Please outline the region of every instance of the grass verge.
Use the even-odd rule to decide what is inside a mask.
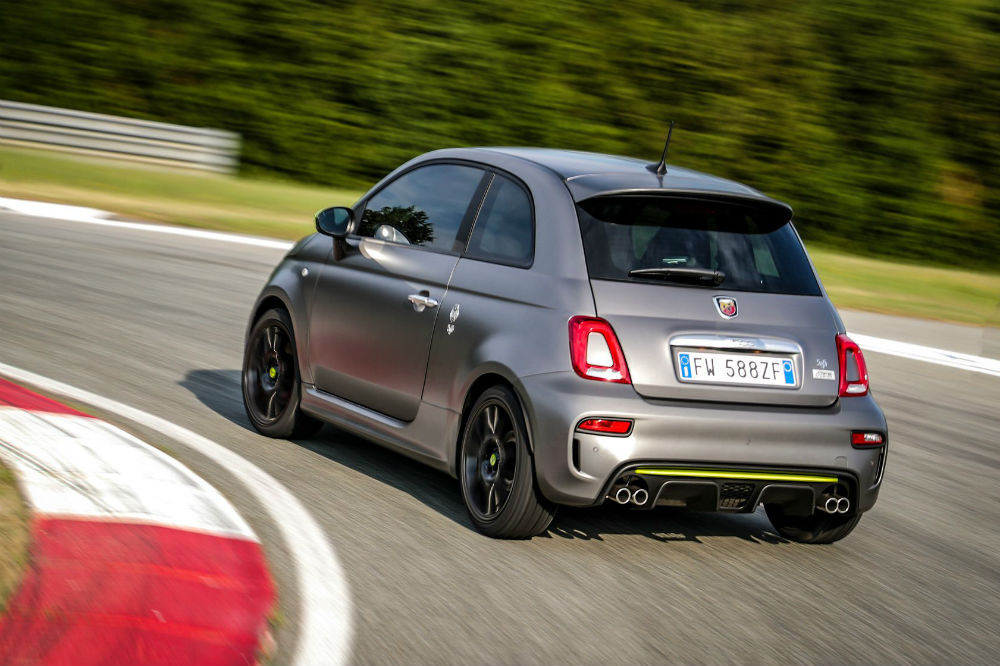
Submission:
[[[327,188],[291,183],[163,169],[44,151],[0,147],[0,196],[41,200],[101,208],[131,218],[289,239],[296,239],[313,231],[313,214],[328,205],[351,205],[362,193],[355,190]],[[938,268],[859,257],[831,249],[809,245],[809,251],[833,301],[839,307],[980,325],[1000,325],[1000,274]]]
[[[9,597],[15,590],[22,576],[27,561],[29,541],[29,532],[28,513],[20,495],[13,473],[0,463],[0,613],[5,612]]]
[[[977,325],[1000,326],[1000,274],[923,266],[854,256],[837,251],[808,245],[809,252],[831,298],[838,307]]]
[[[57,152],[0,147],[0,196],[30,199],[99,208],[130,218],[288,239],[298,239],[314,230],[313,217],[318,210],[333,205],[352,205],[361,193],[355,190],[328,188],[275,181],[244,178],[89,158]]]

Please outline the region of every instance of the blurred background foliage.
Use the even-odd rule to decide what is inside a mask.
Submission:
[[[800,230],[806,239],[878,256],[918,259],[936,264],[997,269],[1000,235],[1000,4],[995,0],[777,0],[565,2],[431,0],[363,2],[192,0],[4,0],[0,19],[0,98],[237,131],[243,135],[243,170],[342,187],[365,186],[410,157],[430,149],[460,145],[541,145],[658,158],[669,119],[677,120],[670,162],[741,180],[794,205]]]

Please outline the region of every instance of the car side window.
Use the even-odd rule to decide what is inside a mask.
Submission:
[[[531,266],[534,249],[534,226],[531,200],[524,188],[507,177],[497,174],[492,183],[476,222],[466,252],[466,257],[523,267]]]
[[[444,251],[451,251],[470,203],[484,175],[484,171],[473,167],[451,164],[433,164],[413,170],[399,177],[377,193],[368,201],[355,234],[391,242],[421,246]]]

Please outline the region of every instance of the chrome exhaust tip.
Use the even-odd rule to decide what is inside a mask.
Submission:
[[[622,487],[617,490],[613,496],[614,500],[620,504],[627,504],[631,500],[632,496],[630,489],[626,487]]]
[[[645,505],[648,500],[649,495],[647,490],[641,488],[637,488],[632,494],[631,498],[633,503],[639,506]]]
[[[824,500],[822,499],[818,506],[821,510],[829,514],[833,514],[837,513],[839,505],[839,499],[835,497],[829,496]]]
[[[850,502],[848,498],[842,497],[837,499],[837,513],[845,514],[849,511],[850,507]]]

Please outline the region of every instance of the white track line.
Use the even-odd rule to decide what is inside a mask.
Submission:
[[[270,514],[294,560],[302,608],[299,640],[291,663],[299,665],[328,664],[338,666],[348,662],[351,635],[350,603],[346,578],[332,547],[314,518],[294,495],[273,477],[234,452],[194,432],[156,416],[110,399],[4,363],[0,363],[0,374],[19,382],[84,403],[153,429],[168,437],[199,451],[236,476]]]
[[[859,334],[849,333],[850,337],[866,352],[871,351],[950,367],[1000,377],[1000,360],[966,354],[887,339]]]
[[[245,235],[174,226],[142,223],[104,219],[112,213],[95,209],[6,198],[0,197],[0,209],[5,209],[19,214],[66,221],[124,229],[135,230],[253,246],[287,250],[294,245],[290,242]]]
[[[109,217],[113,215],[107,211],[92,208],[27,200],[0,197],[0,207],[23,215],[47,217],[72,221],[87,221]]]
[[[109,220],[103,217],[112,214],[104,211],[0,197],[0,208],[6,208],[17,213],[67,221],[196,238],[238,244],[287,250],[294,245],[289,242],[222,232],[216,232],[182,227]],[[897,356],[1000,377],[1000,360],[970,355],[883,338],[851,333],[851,337],[865,350]],[[79,211],[90,212],[89,216]]]

